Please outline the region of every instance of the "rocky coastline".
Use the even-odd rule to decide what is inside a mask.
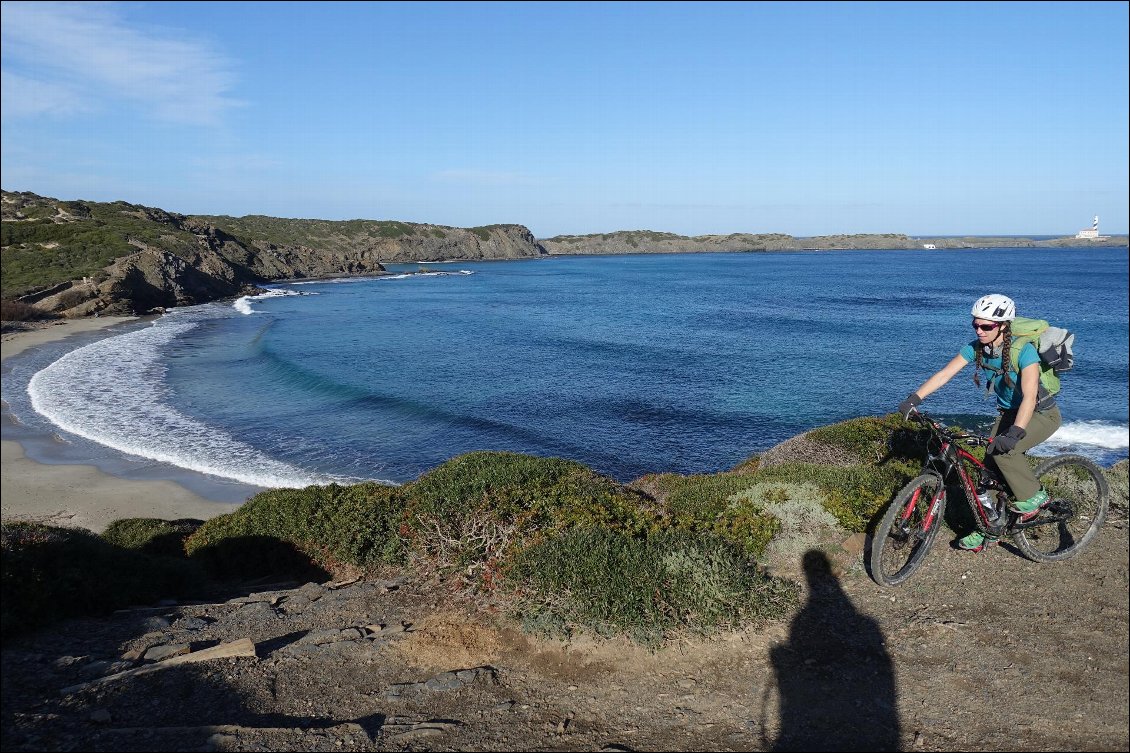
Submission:
[[[1063,238],[1040,240],[1010,237],[913,237],[903,234],[866,234],[799,237],[776,233],[687,236],[643,230],[537,239],[527,227],[515,223],[466,228],[394,221],[360,220],[336,221],[249,216],[245,217],[186,215],[124,202],[63,201],[28,192],[2,192],[4,275],[3,298],[31,306],[40,313],[67,318],[143,315],[183,306],[263,292],[262,286],[271,282],[385,274],[387,264],[544,258],[553,255],[604,255],[654,253],[774,252],[862,249],[934,249],[1015,247],[1127,246],[1126,235],[1090,240]]]
[[[385,263],[532,258],[548,255],[528,229],[520,225],[495,225],[470,229],[400,222],[293,220],[275,218],[188,216],[126,203],[67,202],[26,193],[2,193],[5,259],[4,296],[52,315],[68,318],[109,315],[123,316],[159,313],[166,309],[263,292],[262,284],[343,276],[372,276],[386,273]]]

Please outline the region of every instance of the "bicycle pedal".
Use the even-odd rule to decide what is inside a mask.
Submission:
[[[1050,501],[1027,513],[1011,510],[1017,515],[1016,522],[1021,523],[1027,523],[1034,520],[1051,508],[1052,502]]]

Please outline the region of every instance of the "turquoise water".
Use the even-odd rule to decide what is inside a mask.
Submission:
[[[331,480],[381,479],[401,483],[463,451],[498,449],[575,459],[623,481],[651,472],[699,473],[721,471],[802,431],[851,417],[886,413],[972,338],[968,308],[984,292],[1002,292],[1015,298],[1020,314],[1048,318],[1076,332],[1077,368],[1065,377],[1061,403],[1066,425],[1044,449],[1081,451],[1107,463],[1127,455],[1128,270],[1126,249],[974,249],[947,251],[854,251],[809,253],[646,255],[427,265],[433,273],[276,286],[268,296],[175,310],[154,323],[93,343],[35,369],[27,399],[18,398],[5,376],[5,398],[24,423],[47,419],[69,441],[87,440],[131,455],[257,486],[300,485]],[[925,404],[928,410],[946,415],[990,415],[993,403],[972,385],[970,367]]]

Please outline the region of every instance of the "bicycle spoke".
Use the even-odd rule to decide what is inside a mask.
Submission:
[[[1018,546],[1029,558],[1039,561],[1055,561],[1069,558],[1079,552],[1097,533],[1105,518],[1109,502],[1107,485],[1100,468],[1080,456],[1061,456],[1044,462],[1035,471],[1043,487],[1048,491],[1051,501],[1036,520],[1017,531],[1015,538]]]
[[[940,526],[940,518],[943,500],[927,528],[926,523],[931,507],[938,495],[944,493],[941,480],[937,475],[924,474],[908,484],[896,497],[876,531],[869,559],[872,576],[881,585],[893,586],[902,583],[920,566],[929,550]]]

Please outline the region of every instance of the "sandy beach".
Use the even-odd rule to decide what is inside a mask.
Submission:
[[[61,526],[82,527],[99,533],[116,519],[139,517],[170,519],[185,518],[206,519],[235,509],[236,504],[226,504],[206,499],[171,481],[129,480],[106,474],[93,465],[46,465],[26,457],[22,446],[15,441],[3,440],[0,467],[0,516],[5,520],[26,520]],[[27,349],[83,332],[104,328],[131,320],[123,317],[104,317],[94,319],[66,320],[24,331],[4,333],[0,345],[0,359],[5,360]]]

